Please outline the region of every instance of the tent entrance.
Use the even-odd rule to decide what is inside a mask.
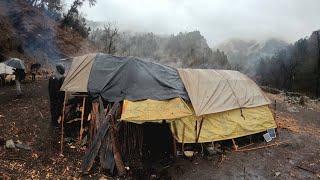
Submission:
[[[133,174],[137,179],[141,179],[138,177],[148,177],[152,173],[158,173],[154,172],[161,167],[167,166],[172,163],[173,151],[172,140],[173,140],[170,129],[169,124],[164,122],[160,123],[148,123],[138,124],[127,122],[122,121],[120,127],[119,134],[120,148],[124,163],[129,166]]]

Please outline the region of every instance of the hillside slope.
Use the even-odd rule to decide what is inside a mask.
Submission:
[[[59,23],[50,17],[48,12],[31,6],[22,0],[0,0],[0,7],[0,61],[3,61],[10,57],[17,57],[23,59],[28,64],[35,62],[39,62],[43,64],[51,64],[61,58],[82,54],[95,51],[95,47],[90,42],[83,38],[76,32],[71,29],[63,29],[59,27]]]

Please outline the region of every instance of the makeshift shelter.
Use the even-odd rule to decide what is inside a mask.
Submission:
[[[181,143],[197,143],[210,142],[231,139],[265,131],[276,126],[273,116],[268,106],[270,102],[257,85],[245,75],[237,71],[223,70],[183,69],[177,69],[132,57],[120,57],[99,53],[101,54],[90,54],[74,58],[61,89],[69,93],[86,93],[93,99],[101,99],[92,103],[92,116],[91,125],[95,128],[91,134],[96,137],[91,145],[90,154],[86,153],[83,170],[88,170],[94,159],[93,154],[97,153],[100,146],[107,147],[102,140],[107,135],[109,126],[106,122],[105,118],[115,125],[109,114],[105,117],[102,100],[110,104],[115,103],[109,112],[116,112],[115,105],[121,102],[121,121],[139,124],[147,122],[165,122],[170,123],[171,131],[175,140]]]

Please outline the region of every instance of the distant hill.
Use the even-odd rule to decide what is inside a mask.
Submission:
[[[83,54],[89,52],[94,51],[95,47],[88,40],[83,38],[76,32],[71,29],[64,29],[59,26],[59,22],[50,16],[48,12],[32,6],[28,4],[25,0],[0,0],[0,7],[0,61],[4,61],[9,57],[17,57],[23,59],[28,64],[35,62],[39,62],[43,64],[52,64],[57,60],[65,57]]]
[[[282,49],[287,47],[289,44],[286,42],[282,40],[274,38],[271,38],[261,42],[254,40],[250,40],[234,39],[224,42],[217,46],[217,48],[223,51],[227,54],[229,62],[230,62],[233,67],[234,68],[240,70],[244,72],[250,73],[252,67],[258,60],[267,56],[272,56],[276,52]]]

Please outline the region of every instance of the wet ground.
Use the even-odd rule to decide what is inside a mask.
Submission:
[[[227,151],[224,155],[219,155],[203,158],[199,155],[192,159],[177,158],[174,164],[160,170],[163,179],[169,178],[176,179],[320,179],[320,112],[317,108],[306,106],[290,105],[283,101],[282,97],[270,95],[270,99],[277,99],[277,122],[281,128],[278,129],[279,135],[275,142],[279,142],[289,140],[288,143],[252,151],[242,152]],[[84,153],[84,149],[71,148],[66,144],[64,156],[59,156],[59,134],[50,127],[50,118],[47,89],[47,81],[37,81],[37,82],[23,84],[24,95],[18,99],[15,94],[14,86],[4,87],[0,87],[0,138],[6,140],[11,139],[15,141],[18,140],[31,147],[31,151],[20,149],[6,149],[0,145],[0,179],[7,176],[16,179],[24,179],[28,178],[41,179],[47,178],[52,179],[62,179],[71,178],[77,176],[81,163],[81,158]],[[252,145],[249,147],[256,147],[266,145],[263,141]],[[299,112],[291,112],[287,110],[292,106]],[[98,178],[104,175],[99,174],[94,174],[92,177]]]

